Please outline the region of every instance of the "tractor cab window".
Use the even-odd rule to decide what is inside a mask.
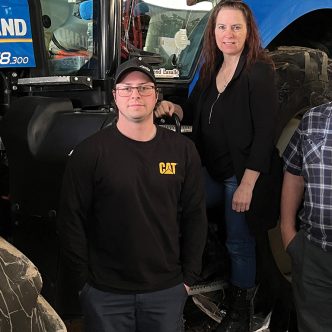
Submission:
[[[44,30],[45,43],[49,56],[49,67],[51,75],[65,75],[76,74],[85,69],[87,74],[93,70],[93,63],[91,60],[93,56],[93,47],[94,43],[93,36],[93,0],[41,0]]]
[[[122,50],[121,55],[123,60],[131,56],[140,56],[153,65],[155,69],[156,76],[160,78],[181,78],[186,80],[195,69],[195,65],[198,63],[199,49],[212,5],[211,1],[203,1],[189,7],[186,0],[124,0],[122,9],[123,10],[122,27]]]

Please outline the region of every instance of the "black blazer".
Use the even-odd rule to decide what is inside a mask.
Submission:
[[[246,56],[244,52],[240,58],[234,76],[220,97],[226,120],[225,133],[238,183],[240,182],[246,168],[257,171],[261,173],[255,185],[250,209],[246,214],[251,230],[268,229],[275,225],[279,215],[280,194],[282,175],[282,164],[275,147],[275,141],[277,122],[277,114],[278,106],[274,72],[270,64],[259,61],[251,65],[249,69],[246,68]],[[185,108],[185,118],[191,115],[193,123],[193,138],[197,145],[198,150],[201,151],[200,140],[200,113],[208,90],[215,79],[222,62],[218,64],[211,82],[205,89],[198,83]]]

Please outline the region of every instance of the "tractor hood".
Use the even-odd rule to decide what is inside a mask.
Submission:
[[[290,24],[300,17],[308,13],[316,10],[329,8],[332,9],[332,0],[278,0],[280,1],[272,0],[247,0],[246,3],[250,6],[254,13],[260,30],[263,45],[266,46],[282,31]]]

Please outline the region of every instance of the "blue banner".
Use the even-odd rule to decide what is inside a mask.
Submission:
[[[1,0],[0,7],[0,68],[7,67],[34,67],[36,66],[35,62],[31,29],[29,10],[27,0]]]

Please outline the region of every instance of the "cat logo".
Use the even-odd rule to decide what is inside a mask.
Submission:
[[[159,168],[160,174],[169,175],[175,175],[176,173],[176,167],[177,163],[173,162],[169,162],[163,163],[165,162],[160,162],[159,164]]]

